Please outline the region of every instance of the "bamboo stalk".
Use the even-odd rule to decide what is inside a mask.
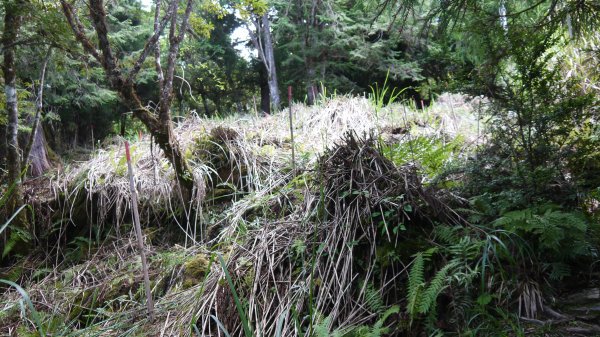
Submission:
[[[125,141],[126,158],[127,160],[129,181],[131,194],[133,218],[142,265],[144,280],[144,284],[147,302],[147,309],[150,320],[154,320],[154,314],[153,301],[150,286],[148,267],[142,235],[138,206],[138,200],[134,182],[134,176],[131,161],[130,151],[128,142]]]

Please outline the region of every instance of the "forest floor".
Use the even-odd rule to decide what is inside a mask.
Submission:
[[[459,300],[443,291],[452,283],[423,291],[435,293],[432,304],[423,296],[419,311],[410,310],[410,283],[419,256],[432,263],[431,258],[418,252],[444,233],[450,238],[460,232],[443,231],[437,223],[448,224],[444,228],[467,228],[461,214],[455,210],[467,202],[447,189],[434,187],[440,173],[458,162],[465,162],[485,140],[485,122],[478,119],[487,102],[448,93],[423,110],[394,104],[378,109],[368,98],[340,97],[325,99],[311,108],[298,103],[292,107],[294,137],[292,142],[288,109],[269,116],[249,115],[210,119],[191,117],[177,126],[177,135],[193,168],[197,186],[191,202],[183,201],[168,162],[147,136],[131,137],[130,142],[154,304],[154,319],[147,318],[140,257],[131,220],[131,198],[122,138],[108,139],[84,161],[67,163],[57,172],[25,183],[28,199],[37,214],[33,240],[40,248],[0,271],[0,278],[19,283],[21,288],[5,288],[0,296],[0,336],[47,336],[300,336],[308,331],[315,336],[425,335],[425,331],[450,332],[456,323],[445,316],[444,311],[465,312],[477,303],[454,307]],[[530,315],[519,314],[513,326],[507,322],[497,336],[594,335],[597,331],[600,296],[596,288],[555,301],[566,308],[562,314],[550,309],[536,287],[527,301]],[[460,266],[456,257],[440,270],[469,279],[471,270]],[[439,307],[440,314],[426,331],[427,313],[436,312],[428,306]],[[466,326],[472,336],[491,334]],[[464,236],[461,245],[475,242],[475,237]]]

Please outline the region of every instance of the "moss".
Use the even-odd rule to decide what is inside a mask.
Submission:
[[[191,287],[202,282],[208,271],[209,266],[210,262],[206,254],[197,254],[186,262],[185,262],[184,266],[183,281],[183,288],[186,289]]]
[[[41,335],[38,332],[29,330],[30,329],[23,325],[20,325],[16,330],[16,336],[19,337],[37,337]]]
[[[264,156],[271,157],[275,155],[277,150],[273,145],[267,144],[268,145],[264,145],[258,150],[258,154],[262,156]]]

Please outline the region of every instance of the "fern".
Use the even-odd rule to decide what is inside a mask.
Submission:
[[[418,253],[413,261],[413,265],[409,274],[408,285],[408,296],[407,311],[409,315],[411,323],[418,314],[423,314],[434,313],[434,309],[439,295],[449,284],[451,280],[449,276],[452,270],[460,264],[459,259],[452,260],[439,270],[431,280],[426,284],[424,277],[425,258],[423,253]]]
[[[380,319],[376,322],[371,330],[366,336],[369,337],[378,337],[382,335],[383,334],[388,333],[388,328],[384,327],[385,322],[389,316],[393,314],[397,314],[399,311],[399,307],[395,306],[392,306],[383,313]]]
[[[33,240],[33,236],[25,230],[21,228],[9,226],[11,230],[8,240],[5,245],[1,257],[3,258],[7,256],[13,249],[16,245],[30,242]]]
[[[371,282],[364,285],[365,288],[364,301],[365,305],[371,312],[379,314],[384,310],[384,304],[383,299],[379,291],[374,286]]]
[[[549,277],[552,280],[559,281],[563,279],[565,277],[571,275],[571,270],[570,266],[564,263],[559,262],[555,263],[551,263],[546,266],[550,268],[550,272]]]
[[[555,205],[541,205],[543,206],[529,208],[505,213],[502,217],[493,222],[494,226],[503,228],[521,235],[529,235],[534,237],[539,248],[543,251],[552,253],[561,258],[573,258],[579,255],[583,255],[589,252],[589,244],[587,241],[586,234],[588,230],[588,223],[585,217],[581,213],[575,212],[564,212],[556,209]]]
[[[422,299],[420,300],[418,309],[419,313],[423,314],[427,314],[432,308],[435,308],[436,302],[439,295],[448,285],[448,275],[451,269],[457,265],[457,262],[451,261],[450,263],[446,264],[443,268],[439,270],[423,293]]]
[[[424,265],[425,261],[422,253],[418,253],[413,261],[413,265],[409,274],[408,283],[408,296],[407,311],[410,316],[412,321],[418,310],[417,310],[420,306],[420,299],[422,290],[424,286]]]
[[[455,244],[459,241],[459,237],[458,233],[463,227],[453,226],[443,225],[439,225],[434,228],[434,233],[437,238],[441,241],[447,244]]]
[[[400,309],[398,306],[392,306],[385,311],[380,317],[376,323],[372,327],[366,326],[362,326],[356,327],[349,329],[345,332],[339,330],[335,330],[343,333],[339,336],[352,337],[379,337],[390,332],[388,327],[384,326],[386,321],[391,315],[399,313]],[[333,335],[329,335],[329,337],[338,337]]]
[[[324,319],[320,320],[316,323],[314,324],[313,328],[314,336],[317,337],[330,337],[329,328],[331,321],[331,316],[330,318],[329,316]]]

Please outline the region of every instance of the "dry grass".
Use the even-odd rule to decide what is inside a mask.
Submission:
[[[385,131],[404,126],[412,134],[445,135],[450,137],[459,134],[472,141],[476,139],[477,120],[472,113],[475,104],[456,94],[423,112],[392,105],[377,115],[368,99],[344,96],[325,100],[318,106],[293,105],[297,166],[302,174],[293,178],[290,168],[291,152],[287,111],[265,117],[235,116],[220,120],[192,117],[180,124],[175,133],[188,154],[198,185],[194,196],[195,212],[187,211],[175,217],[182,205],[174,181],[172,168],[147,136],[132,143],[136,182],[140,198],[142,223],[157,226],[156,219],[173,219],[187,237],[183,247],[150,247],[151,275],[158,319],[149,323],[143,314],[139,263],[131,233],[117,230],[129,220],[129,194],[123,145],[119,139],[99,150],[90,160],[68,169],[58,179],[58,193],[66,195],[61,212],[73,221],[77,204],[83,200],[86,213],[97,226],[114,226],[116,238],[102,244],[85,263],[66,267],[59,265],[42,280],[27,282],[27,290],[38,309],[72,324],[66,330],[86,329],[88,334],[176,336],[194,334],[194,323],[202,336],[225,336],[215,321],[215,317],[232,336],[242,336],[243,330],[223,270],[214,260],[216,252],[225,256],[228,270],[241,297],[246,299],[246,313],[257,335],[274,336],[280,320],[282,336],[293,336],[324,322],[332,329],[373,323],[381,313],[377,303],[395,304],[396,280],[404,277],[406,266],[397,261],[379,270],[375,242],[386,240],[396,245],[402,235],[374,213],[393,210],[394,223],[426,223],[430,219],[459,220],[436,191],[426,189],[412,166],[399,168],[378,153],[375,143],[364,138],[381,137],[390,141],[402,141],[402,137]],[[240,197],[224,205],[214,219],[207,219],[215,201],[209,199],[216,175],[214,164],[197,154],[198,143],[208,141],[227,155],[228,177],[219,177],[227,182],[242,174],[244,178],[237,188],[245,191]],[[27,318],[26,312],[18,313],[18,294],[8,290],[2,296],[2,311],[11,314],[1,319],[7,325],[0,332],[5,334],[16,326],[15,317]],[[186,284],[186,269],[198,253],[213,261],[202,283]],[[208,238],[209,223],[216,233]]]

